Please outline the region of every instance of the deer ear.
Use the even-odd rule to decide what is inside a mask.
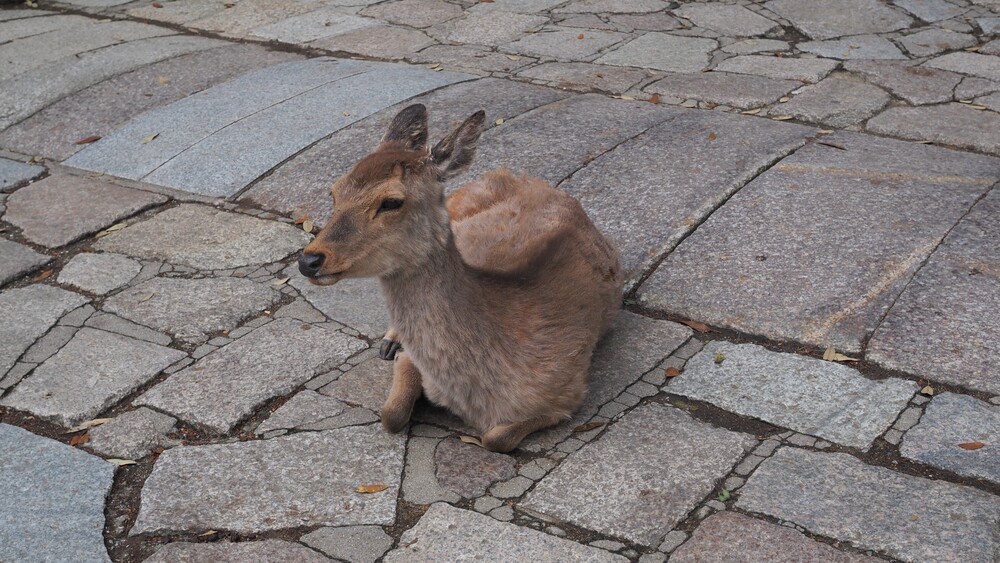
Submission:
[[[428,139],[427,111],[425,106],[421,104],[414,104],[403,109],[396,115],[380,143],[394,142],[403,144],[409,150],[423,150]]]
[[[439,179],[444,180],[453,177],[468,167],[473,158],[485,119],[485,112],[480,110],[468,118],[457,128],[438,143],[431,151],[432,160],[438,170]]]

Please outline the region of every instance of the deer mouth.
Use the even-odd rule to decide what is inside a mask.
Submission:
[[[306,278],[311,284],[321,286],[328,286],[336,283],[343,279],[346,270],[330,274],[323,274],[312,277],[308,277]]]

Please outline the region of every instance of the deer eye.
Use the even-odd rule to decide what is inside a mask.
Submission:
[[[402,207],[404,202],[402,199],[388,198],[383,200],[376,214],[383,213],[381,212],[396,210]]]

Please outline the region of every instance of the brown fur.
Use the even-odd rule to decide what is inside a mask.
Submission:
[[[587,390],[587,374],[594,346],[610,326],[620,305],[623,280],[617,251],[594,226],[576,199],[540,180],[498,169],[463,187],[445,201],[440,179],[464,169],[471,159],[482,122],[482,113],[475,115],[433,150],[389,140],[333,186],[334,216],[304,253],[324,256],[323,265],[313,282],[327,285],[345,277],[378,276],[387,302],[394,333],[406,350],[397,357],[392,391],[383,411],[383,425],[392,432],[404,427],[420,388],[430,401],[448,408],[482,432],[485,448],[509,452],[529,433],[569,418],[583,401]],[[398,116],[386,138],[420,138],[418,118],[426,129],[426,113],[410,107]],[[402,208],[392,211],[376,211],[387,198],[404,200]]]

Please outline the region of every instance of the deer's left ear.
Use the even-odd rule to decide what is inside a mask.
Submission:
[[[431,158],[438,170],[438,176],[442,181],[455,176],[464,170],[471,164],[485,120],[485,112],[480,110],[469,117],[456,129],[439,142],[431,151]]]
[[[381,143],[393,142],[400,143],[410,150],[421,150],[425,148],[428,137],[427,112],[426,107],[421,104],[414,104],[403,109],[396,115],[382,139]]]

